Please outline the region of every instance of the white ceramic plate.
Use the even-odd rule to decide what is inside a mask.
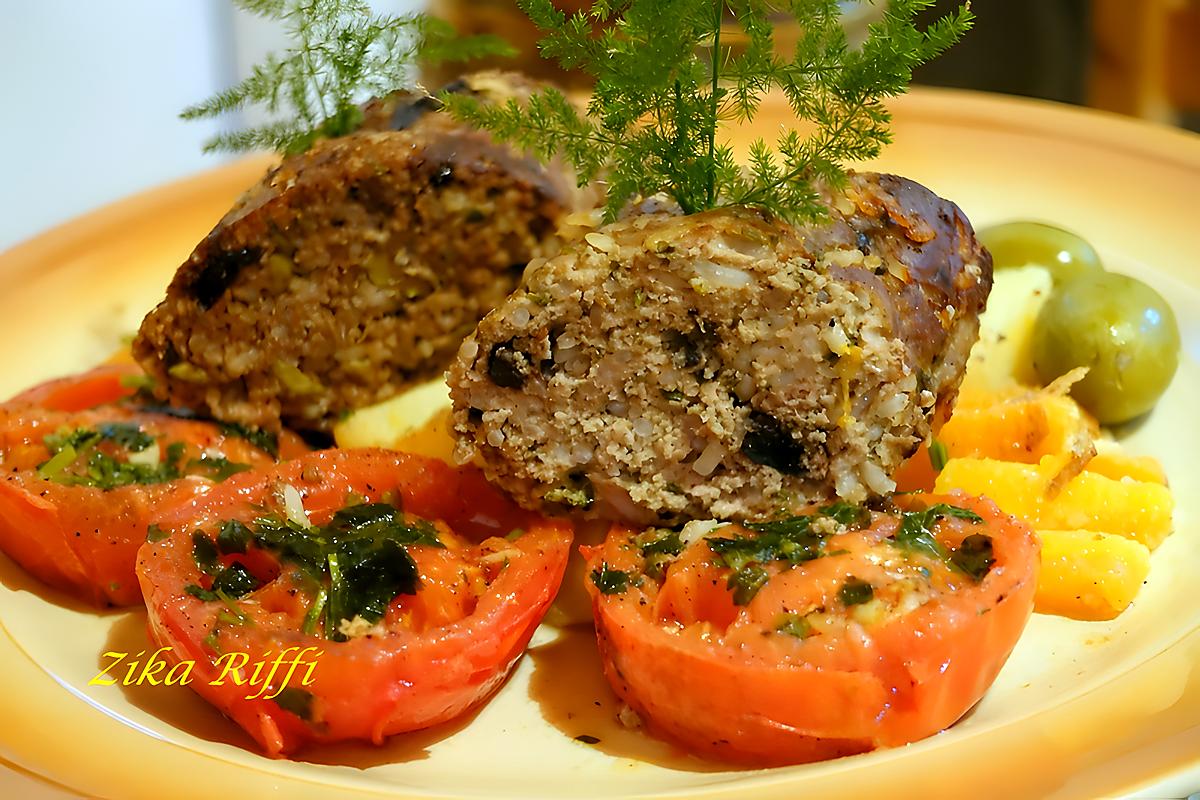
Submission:
[[[1098,248],[1110,269],[1137,274],[1171,298],[1183,329],[1186,354],[1175,383],[1150,420],[1127,437],[1126,448],[1161,458],[1178,499],[1177,532],[1154,554],[1152,574],[1133,608],[1111,623],[1084,623],[1036,615],[994,687],[968,718],[939,736],[907,747],[821,764],[758,772],[723,771],[612,723],[613,701],[601,678],[589,632],[542,628],[512,680],[478,714],[453,726],[396,738],[383,747],[350,746],[307,752],[296,762],[261,758],[242,733],[184,688],[88,686],[104,651],[148,648],[142,612],[93,613],[32,581],[7,560],[0,559],[0,752],[15,768],[44,778],[38,791],[136,798],[423,796],[558,797],[704,796],[709,797],[1084,797],[1121,794],[1167,779],[1168,793],[1195,790],[1200,750],[1200,519],[1200,433],[1195,405],[1200,393],[1200,256],[1195,241],[1200,192],[1200,138],[1093,113],[1024,101],[945,91],[919,91],[895,103],[895,143],[876,167],[911,176],[959,203],[978,226],[1006,219],[1044,219],[1078,231]],[[161,294],[170,275],[240,191],[254,181],[266,162],[254,158],[129,199],[63,226],[0,256],[1,393],[11,393],[47,377],[89,366],[107,356]],[[23,795],[31,780],[16,770],[0,774],[3,795]],[[785,116],[770,105],[756,130],[769,136]],[[600,738],[594,746],[573,740],[580,733]]]

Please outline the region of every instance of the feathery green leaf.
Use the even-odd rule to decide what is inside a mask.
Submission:
[[[370,98],[415,86],[414,62],[419,58],[431,62],[471,60],[491,55],[510,55],[513,49],[495,36],[458,37],[451,24],[423,15],[393,16],[374,15],[364,0],[235,0],[237,7],[284,26],[292,46],[282,55],[271,54],[240,83],[182,111],[182,119],[212,118],[252,106],[261,106],[275,121],[244,130],[219,134],[206,143],[205,151],[238,151],[267,148],[286,154],[303,152],[318,139],[343,135],[354,130],[363,120],[359,104]]]
[[[585,114],[580,112],[555,91],[545,90],[524,106],[491,107],[466,94],[442,97],[452,114],[542,158],[561,156],[576,169],[581,184],[603,177],[608,185],[607,216],[611,221],[631,200],[665,191],[687,213],[731,205],[754,206],[792,222],[819,218],[825,211],[817,188],[823,184],[838,185],[845,179],[844,163],[875,157],[890,139],[885,99],[905,91],[914,67],[942,53],[972,26],[969,3],[923,30],[914,21],[934,0],[892,0],[862,46],[851,48],[842,25],[839,0],[594,0],[588,9],[568,16],[548,0],[518,0],[519,5],[542,32],[541,54],[568,69],[582,70],[595,78],[595,89]],[[720,138],[722,124],[752,122],[766,93],[779,90],[797,118],[812,123],[803,130],[783,130],[773,144],[756,142],[743,169]],[[781,54],[774,33],[775,21],[793,19],[800,32],[794,52]]]

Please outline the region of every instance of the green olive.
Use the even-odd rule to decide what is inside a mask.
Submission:
[[[1034,327],[1031,345],[1034,369],[1045,384],[1077,367],[1088,367],[1088,376],[1073,386],[1071,395],[1103,424],[1119,424],[1149,412],[1169,385],[1178,365],[1180,336],[1173,310],[1155,290],[1133,277],[1104,272],[1086,273],[1061,284],[1042,307]]]
[[[1035,264],[1043,266],[1050,270],[1057,285],[1081,274],[1104,271],[1098,253],[1086,240],[1066,230],[1038,222],[1020,221],[997,225],[979,231],[978,238],[992,254],[994,268],[998,270]]]

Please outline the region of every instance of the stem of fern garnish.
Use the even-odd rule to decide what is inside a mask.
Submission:
[[[674,93],[676,114],[675,133],[675,145],[678,152],[686,152],[685,140],[689,133],[680,122],[684,119],[683,110],[683,91],[681,82],[676,80],[674,86]],[[699,211],[693,196],[694,186],[675,186],[672,195],[679,204],[685,214],[691,214]]]
[[[927,26],[916,21],[932,0],[887,0],[888,11],[863,43],[850,47],[842,27],[839,0],[595,0],[570,16],[556,8],[555,0],[521,0],[546,35],[544,51],[569,69],[582,69],[596,79],[597,88],[584,119],[565,103],[550,104],[535,97],[527,109],[514,105],[483,111],[477,99],[456,95],[442,97],[450,112],[464,121],[480,124],[500,140],[514,142],[543,156],[564,155],[587,181],[611,174],[605,212],[611,222],[629,202],[661,192],[671,195],[685,214],[731,205],[749,205],[790,222],[821,219],[820,181],[838,184],[845,174],[843,164],[873,157],[887,141],[887,116],[880,100],[903,92],[914,67],[941,53],[968,30],[973,20],[967,4]],[[716,140],[724,117],[751,124],[765,93],[780,89],[797,115],[815,125],[817,131],[804,134],[788,125],[777,135],[775,147],[759,142],[744,170],[735,163],[733,149]],[[776,16],[791,17],[803,32],[791,54],[776,54],[771,29]],[[747,35],[745,46],[729,39],[727,18]],[[580,129],[589,131],[583,141],[567,138]],[[534,121],[546,131],[542,137],[530,130]],[[597,34],[597,20],[608,28]]]
[[[324,88],[313,63],[313,47],[310,35],[311,31],[299,22],[305,17],[299,16],[294,34],[299,41],[302,62],[307,78],[319,107],[319,113],[323,119],[329,118],[330,114],[326,106],[324,94]],[[301,5],[299,9],[300,15],[315,14],[314,4]],[[315,120],[310,117],[305,119],[306,125],[314,128],[319,124],[319,120]]]
[[[724,0],[719,0],[715,5],[714,33],[711,60],[711,122],[708,134],[709,153],[707,197],[706,204],[707,208],[713,208],[715,204],[716,180],[715,142],[718,123],[721,33],[725,4]]]
[[[306,51],[310,54],[306,59],[309,69],[310,78],[320,105],[321,116],[323,120],[329,120],[337,111],[336,107],[331,110],[327,104],[327,98],[330,94],[329,85],[331,78],[329,72],[316,69],[313,63],[311,54],[312,50],[311,46],[306,44]],[[337,101],[333,101],[335,106]]]

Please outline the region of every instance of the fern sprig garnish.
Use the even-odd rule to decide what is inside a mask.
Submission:
[[[415,86],[415,63],[418,58],[431,63],[470,60],[491,55],[512,55],[512,49],[494,36],[458,37],[450,24],[425,15],[387,16],[372,14],[366,0],[234,0],[239,7],[266,19],[282,23],[292,45],[283,56],[270,55],[238,84],[182,111],[182,119],[214,118],[256,104],[276,119],[258,127],[219,134],[205,144],[205,152],[270,149],[287,155],[303,151],[319,138],[341,136],[354,130],[362,122],[361,101]]]
[[[567,69],[581,69],[595,78],[595,90],[584,114],[553,89],[543,90],[527,103],[490,106],[464,94],[443,97],[452,114],[541,157],[561,156],[576,169],[581,184],[603,177],[608,187],[606,215],[611,221],[632,198],[666,192],[688,213],[732,205],[754,206],[792,222],[819,218],[825,213],[817,188],[822,184],[840,185],[845,179],[845,163],[873,158],[890,139],[885,99],[903,93],[915,67],[942,53],[969,29],[973,20],[968,3],[923,30],[915,21],[935,0],[890,0],[881,20],[870,27],[867,41],[856,49],[850,46],[842,26],[839,0],[597,0],[587,10],[569,16],[558,10],[551,0],[516,0],[542,32],[541,52]],[[747,164],[740,166],[721,135],[722,125],[751,123],[765,94],[780,90],[796,117],[810,124],[804,130],[784,129],[772,143],[754,141]],[[773,22],[782,15],[795,19],[801,32],[792,54],[777,53]]]

